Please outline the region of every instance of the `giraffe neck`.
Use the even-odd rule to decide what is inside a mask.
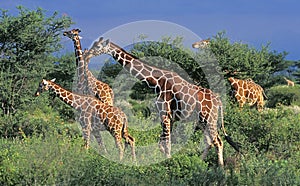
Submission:
[[[80,36],[75,36],[77,37],[73,38],[74,47],[76,60],[76,64],[77,66],[81,64],[79,63],[84,61],[83,58],[83,52],[81,47],[81,43],[79,37]]]
[[[54,92],[56,96],[62,100],[64,102],[70,106],[76,109],[77,109],[78,105],[80,105],[80,104],[82,100],[80,100],[80,96],[77,94],[75,94],[65,89],[53,82],[48,81],[49,85],[48,86],[50,91]]]
[[[130,74],[131,74],[140,80],[147,82],[148,86],[156,86],[158,83],[158,79],[163,75],[163,71],[155,67],[146,64],[141,61],[136,57],[130,54],[120,47],[115,44],[111,42],[108,45],[108,49],[106,53],[113,57],[117,62],[123,66],[123,68],[130,72]]]
[[[231,77],[230,79],[229,77],[229,80],[231,84],[232,88],[233,86],[235,90],[238,90],[239,88],[243,88],[242,87],[239,82],[240,81],[242,80],[236,79]]]
[[[83,53],[79,36],[75,36],[75,38],[73,38],[75,54],[76,59],[77,73],[78,78],[77,87],[78,91],[83,94],[86,93],[87,84],[85,75],[85,71],[86,67],[85,66],[85,62],[83,57]]]

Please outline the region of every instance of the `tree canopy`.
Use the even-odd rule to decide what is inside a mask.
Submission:
[[[8,15],[8,11],[2,10],[0,18],[0,97],[1,107],[3,114],[8,115],[16,112],[19,107],[26,105],[33,95],[33,83],[45,76],[55,68],[54,63],[56,60],[53,54],[61,49],[62,47],[60,43],[60,34],[62,30],[69,27],[72,23],[70,18],[65,16],[59,17],[57,12],[48,17],[45,15],[45,11],[40,8],[33,10],[28,10],[21,6],[17,7],[19,12],[17,16]]]

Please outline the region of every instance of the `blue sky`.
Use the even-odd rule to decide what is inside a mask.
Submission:
[[[174,0],[170,1],[164,0],[109,0],[105,1],[101,0],[87,0],[81,1],[77,0],[53,0],[49,1],[35,0],[2,0],[0,3],[0,8],[9,10],[11,14],[16,13],[16,5],[22,5],[27,8],[34,9],[40,7],[46,10],[50,14],[57,10],[61,15],[66,14],[70,16],[76,24],[72,27],[82,29],[83,44],[89,46],[93,40],[107,32],[119,26],[136,21],[151,20],[167,21],[181,26],[189,30],[204,39],[215,35],[221,31],[226,31],[226,35],[232,42],[237,41],[241,41],[255,47],[259,48],[269,42],[271,43],[271,49],[279,52],[286,51],[289,53],[286,59],[295,60],[300,60],[300,13],[299,9],[300,5],[300,0],[230,0],[226,1],[222,0]],[[127,37],[125,32],[121,37]],[[148,28],[158,30],[161,28]]]

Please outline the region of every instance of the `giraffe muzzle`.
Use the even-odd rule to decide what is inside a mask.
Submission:
[[[38,91],[34,94],[36,97],[40,95],[40,92]]]

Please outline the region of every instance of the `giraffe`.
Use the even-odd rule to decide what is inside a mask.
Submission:
[[[56,96],[60,98],[64,102],[79,112],[80,112],[80,120],[79,120],[83,130],[83,134],[85,141],[85,146],[87,149],[89,144],[90,138],[90,132],[94,135],[99,145],[103,145],[102,140],[100,135],[100,131],[104,130],[108,130],[115,140],[116,145],[119,150],[119,157],[122,161],[124,148],[122,144],[122,138],[125,139],[125,145],[129,144],[131,147],[131,152],[134,161],[135,159],[135,139],[129,135],[128,130],[128,124],[126,115],[117,107],[112,106],[105,104],[99,100],[92,96],[88,96],[76,94],[69,91],[54,83],[55,79],[51,80],[47,80],[43,79],[40,83],[35,95],[38,96],[45,90],[49,90],[54,92]]]
[[[185,119],[189,117],[195,109],[197,110],[198,124],[203,126],[204,137],[205,147],[202,154],[202,158],[205,159],[209,150],[213,146],[215,146],[218,156],[218,162],[220,166],[224,166],[223,157],[223,143],[218,132],[217,122],[219,109],[223,112],[220,98],[209,89],[203,88],[190,83],[185,80],[176,73],[169,71],[160,69],[146,64],[142,61],[130,54],[120,47],[108,40],[104,41],[102,37],[97,41],[95,41],[89,52],[94,55],[107,54],[111,56],[129,72],[138,79],[145,82],[150,88],[154,89],[157,96],[155,103],[159,113],[162,128],[162,132],[160,136],[159,147],[161,151],[165,154],[167,158],[171,157],[171,128],[173,123],[181,119]],[[227,142],[228,142],[238,151],[238,145],[232,141],[225,131],[224,124],[222,121],[222,128]]]
[[[243,80],[231,77],[228,78],[228,79],[232,86],[234,90],[234,95],[238,102],[240,108],[244,108],[243,107],[246,102],[248,102],[250,106],[257,104],[257,110],[261,112],[264,106],[264,98],[267,98],[262,87],[254,82],[252,79],[249,79]]]
[[[196,42],[192,44],[192,47],[197,49],[200,48],[202,49],[207,47],[210,43],[210,38]]]
[[[285,81],[286,81],[288,86],[294,86],[294,82],[290,80],[285,77],[284,76]]]
[[[86,93],[89,93],[96,96],[96,97],[104,103],[113,106],[114,95],[113,91],[108,84],[105,83],[101,81],[94,77],[94,75],[89,71],[88,67],[88,63],[90,60],[91,56],[88,58],[83,57],[86,56],[82,51],[82,50],[79,33],[82,31],[79,29],[73,29],[69,31],[65,31],[63,35],[73,40],[74,44],[75,54],[77,67],[78,75],[79,83],[78,81],[79,90],[86,90],[85,94]],[[83,87],[84,83],[85,83],[86,87]]]

